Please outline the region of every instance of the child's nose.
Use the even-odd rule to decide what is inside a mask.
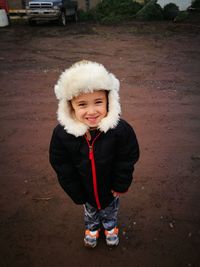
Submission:
[[[88,109],[88,114],[94,114],[95,112],[95,108],[93,106],[89,106]]]

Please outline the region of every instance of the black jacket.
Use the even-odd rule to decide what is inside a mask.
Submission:
[[[76,204],[83,204],[87,202],[93,206],[100,209],[105,207],[114,199],[111,190],[122,193],[127,191],[132,181],[132,174],[134,170],[134,165],[139,157],[139,148],[136,136],[131,126],[125,121],[121,119],[115,129],[109,129],[106,133],[101,132],[94,141],[93,146],[93,164],[92,161],[92,157],[89,156],[89,146],[85,136],[76,137],[73,135],[69,134],[64,130],[63,126],[59,125],[54,129],[50,145],[50,162],[52,166],[57,174],[60,185]]]

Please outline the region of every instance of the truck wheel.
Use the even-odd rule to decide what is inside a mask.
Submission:
[[[58,21],[59,23],[59,25],[64,26],[66,26],[66,16],[64,12],[62,11]]]

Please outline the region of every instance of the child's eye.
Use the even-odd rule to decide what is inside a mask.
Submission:
[[[98,104],[101,104],[102,102],[103,101],[99,100],[94,103]]]
[[[79,103],[78,106],[81,107],[85,107],[87,105],[84,103]]]

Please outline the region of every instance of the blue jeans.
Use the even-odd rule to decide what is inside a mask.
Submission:
[[[102,224],[105,230],[110,230],[116,227],[117,225],[117,218],[119,206],[119,197],[117,197],[104,209],[99,210],[95,208],[88,203],[87,202],[84,206],[85,218],[84,216],[86,230],[87,229],[94,231],[100,229],[101,225]]]

